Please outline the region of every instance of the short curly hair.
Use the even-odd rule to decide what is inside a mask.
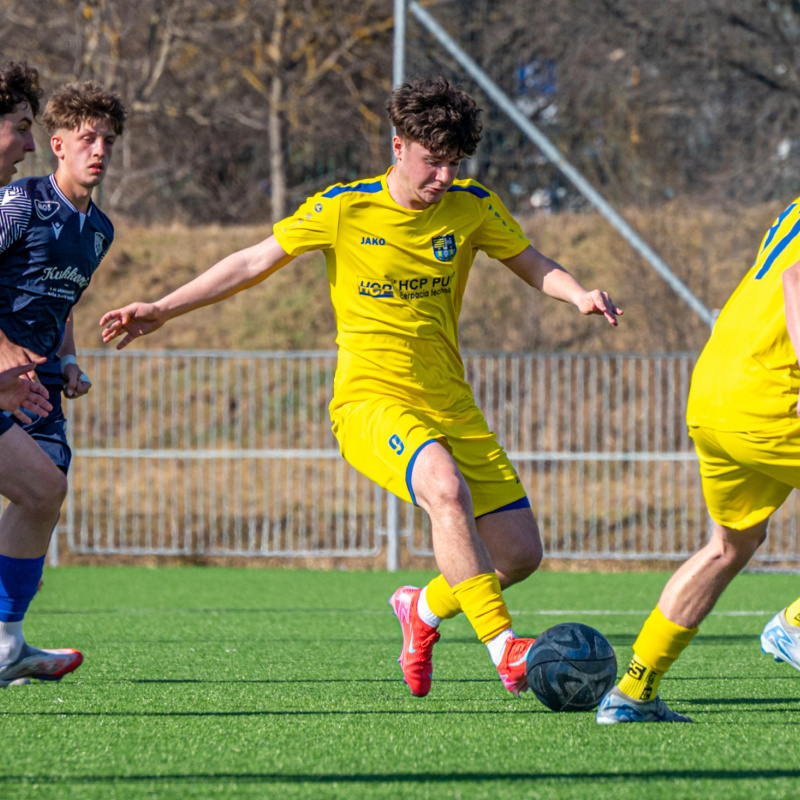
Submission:
[[[11,61],[0,69],[0,115],[5,115],[13,112],[16,107],[22,104],[27,104],[35,117],[39,113],[40,102],[43,92],[39,85],[39,76],[37,70],[29,66],[24,62],[19,63]]]
[[[403,84],[392,93],[386,105],[387,112],[398,136],[407,141],[416,142],[432,152],[457,157],[469,157],[474,154],[481,139],[482,124],[480,120],[481,110],[470,95],[458,87],[452,85],[443,77],[434,80],[417,78]]]
[[[75,130],[88,121],[104,121],[110,124],[116,135],[122,134],[126,117],[126,112],[120,99],[96,82],[88,81],[69,84],[55,91],[48,101],[41,121],[50,137],[58,130]]]

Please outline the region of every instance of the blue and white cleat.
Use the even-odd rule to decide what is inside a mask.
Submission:
[[[657,694],[655,699],[648,701],[637,701],[620,692],[618,688],[614,686],[603,698],[597,710],[596,719],[597,724],[609,724],[635,722],[693,722],[692,718],[672,711]]]
[[[784,609],[776,614],[767,624],[763,630],[760,638],[762,651],[772,655],[776,662],[786,662],[800,671],[800,628],[790,625],[786,619]]]
[[[48,650],[38,650],[24,642],[21,652],[14,662],[0,666],[0,688],[6,688],[11,685],[24,685],[32,679],[37,679],[43,681],[58,681],[65,675],[70,673],[79,667],[83,660],[83,656],[78,650],[70,649]]]

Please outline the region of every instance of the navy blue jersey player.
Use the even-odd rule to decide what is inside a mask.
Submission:
[[[39,86],[38,71],[24,63],[9,62],[0,68],[0,188],[9,183],[16,171],[16,165],[24,160],[27,153],[36,151],[32,130],[34,119],[38,113],[40,97],[43,93]],[[46,416],[51,407],[47,399],[47,390],[28,373],[35,365],[31,363],[0,372],[0,409],[12,411],[23,422],[31,421],[24,410],[36,411]]]
[[[42,117],[58,164],[54,175],[25,179],[0,189],[0,372],[43,358],[35,372],[50,394],[51,413],[25,424],[8,412],[0,413],[0,492],[8,501],[0,522],[0,688],[34,678],[56,680],[80,666],[82,655],[75,649],[39,650],[26,643],[22,629],[24,616],[41,580],[45,554],[65,496],[71,452],[66,437],[66,423],[61,404],[61,389],[71,399],[87,393],[91,384],[77,363],[71,313],[111,244],[114,230],[109,220],[92,202],[92,191],[103,180],[116,138],[122,133],[125,113],[120,100],[95,83],[72,84],[52,94]]]

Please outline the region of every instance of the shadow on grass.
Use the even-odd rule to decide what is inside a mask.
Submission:
[[[301,679],[209,679],[193,678],[175,679],[171,678],[159,679],[123,679],[112,683],[153,684],[224,684],[229,685],[252,684],[283,684],[287,685],[302,684],[318,685],[335,683],[346,684],[391,684],[404,689],[402,681],[395,678],[364,678],[360,679],[342,678],[331,678],[326,676],[321,678]],[[436,684],[474,684],[478,683],[499,684],[496,678],[461,678],[457,679],[437,678]]]
[[[699,705],[740,706],[757,706],[790,705],[794,707],[786,709],[794,713],[800,713],[800,699],[796,696],[792,697],[734,698],[704,698],[682,699],[682,704]]]
[[[588,792],[591,783],[599,781],[618,782],[633,780],[642,781],[687,780],[694,782],[703,781],[770,779],[800,779],[800,769],[729,770],[711,770],[677,769],[668,770],[603,772],[599,771],[589,772],[475,772],[443,773],[419,772],[347,774],[343,773],[301,774],[286,774],[270,772],[225,773],[221,772],[126,775],[83,775],[63,776],[41,775],[0,775],[0,784],[38,783],[43,784],[114,784],[154,782],[158,783],[184,781],[217,784],[223,781],[285,783],[290,784],[433,784],[489,782],[501,782],[505,784],[521,780],[586,782]]]

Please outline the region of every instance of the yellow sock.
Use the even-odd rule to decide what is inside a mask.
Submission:
[[[503,597],[497,573],[487,573],[475,576],[452,587],[452,593],[470,622],[481,642],[486,643],[503,631],[511,628],[512,622]]]
[[[634,699],[646,701],[652,699],[657,693],[663,673],[659,673],[649,667],[635,655],[634,655],[625,674],[618,684],[618,689]]]
[[[800,627],[800,598],[799,598],[785,610],[785,617],[788,623],[793,626]]]
[[[441,619],[448,619],[454,617],[461,612],[461,604],[456,598],[451,588],[442,574],[440,574],[428,583],[426,590],[426,599],[431,612]]]
[[[619,684],[619,690],[637,700],[649,700],[655,697],[661,678],[697,633],[698,628],[689,629],[672,622],[656,607],[646,621],[633,646],[634,656],[628,669]]]

